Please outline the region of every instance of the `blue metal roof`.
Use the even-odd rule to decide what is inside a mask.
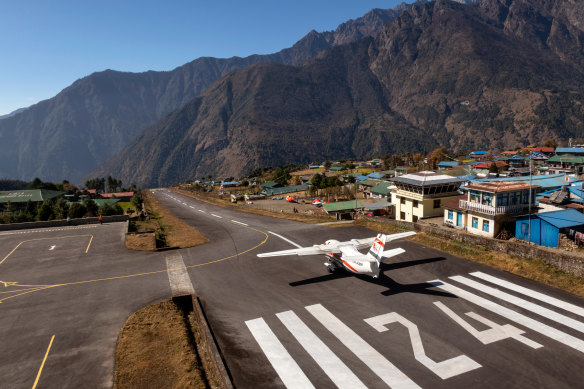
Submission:
[[[532,215],[538,217],[543,220],[559,229],[563,228],[579,226],[584,224],[584,214],[581,213],[573,209],[568,209],[566,210],[549,212]]]
[[[375,179],[380,179],[384,177],[384,174],[383,174],[376,172],[371,172],[367,177]]]
[[[525,158],[523,156],[519,155],[514,155],[510,157],[509,158],[509,159],[518,160],[525,160]]]
[[[534,175],[530,178],[529,176],[505,177],[493,178],[488,178],[471,180],[472,184],[477,183],[493,181],[499,181],[503,180],[507,181],[520,182],[529,184],[531,178],[531,184],[536,185],[541,187],[543,191],[561,187],[567,185],[564,174],[558,174],[554,175]],[[572,177],[573,182],[578,182],[581,181]]]
[[[438,163],[439,168],[440,167],[453,167],[458,166],[458,162],[456,161],[442,161]]]
[[[487,153],[487,151],[473,151],[469,154],[474,155],[483,155]]]
[[[559,147],[555,149],[556,154],[571,153],[580,153],[584,154],[584,148],[578,147],[571,148],[565,147]]]

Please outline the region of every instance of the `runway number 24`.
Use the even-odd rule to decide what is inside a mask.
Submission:
[[[415,359],[439,377],[445,379],[456,376],[481,367],[481,365],[465,355],[462,355],[445,360],[441,362],[436,362],[426,355],[424,349],[419,331],[417,325],[395,312],[372,317],[364,320],[379,332],[383,332],[388,331],[387,325],[394,323],[398,323],[404,326],[408,331],[414,354]],[[532,348],[539,348],[544,346],[522,336],[523,331],[509,324],[503,325],[499,325],[473,312],[466,313],[466,315],[483,324],[490,328],[482,331],[477,330],[470,324],[443,304],[439,302],[433,302],[438,308],[483,344],[487,344],[506,339],[514,339]]]

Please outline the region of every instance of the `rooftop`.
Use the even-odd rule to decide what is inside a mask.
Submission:
[[[425,186],[442,184],[457,183],[461,183],[466,180],[444,174],[438,173],[431,171],[421,171],[423,172],[412,173],[393,178],[391,180],[398,183],[402,183],[421,186]]]
[[[494,193],[522,190],[532,188],[540,188],[536,185],[530,185],[527,183],[512,181],[500,180],[502,181],[495,181],[472,184],[467,185],[465,189],[472,189]]]
[[[565,228],[579,226],[584,225],[584,214],[581,213],[574,209],[567,209],[560,211],[556,211],[534,214],[530,215],[533,217],[537,217],[558,228]],[[523,218],[529,215],[522,215]]]
[[[62,196],[64,192],[48,190],[44,189],[35,189],[33,190],[22,190],[4,191],[0,191],[0,203],[12,202],[10,203],[26,202],[30,200],[33,202],[41,202],[47,199],[50,199]]]

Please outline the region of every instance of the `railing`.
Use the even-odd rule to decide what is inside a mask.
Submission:
[[[459,203],[460,208],[467,210],[475,211],[486,214],[491,215],[510,214],[519,213],[524,211],[529,208],[529,204],[521,204],[505,206],[492,206],[478,203],[470,202],[466,200],[460,200]]]

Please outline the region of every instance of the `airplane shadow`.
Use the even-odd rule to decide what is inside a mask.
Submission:
[[[382,295],[389,296],[401,293],[416,293],[455,298],[458,297],[450,293],[429,289],[435,286],[429,283],[401,284],[386,275],[386,272],[397,269],[429,263],[445,260],[444,256],[425,259],[387,264],[383,263],[381,265],[382,274],[377,279],[367,275],[355,275],[348,272],[340,270],[334,273],[293,282],[289,283],[290,286],[294,287],[324,282],[349,277],[355,277],[364,281],[386,287],[386,291],[381,292]]]

